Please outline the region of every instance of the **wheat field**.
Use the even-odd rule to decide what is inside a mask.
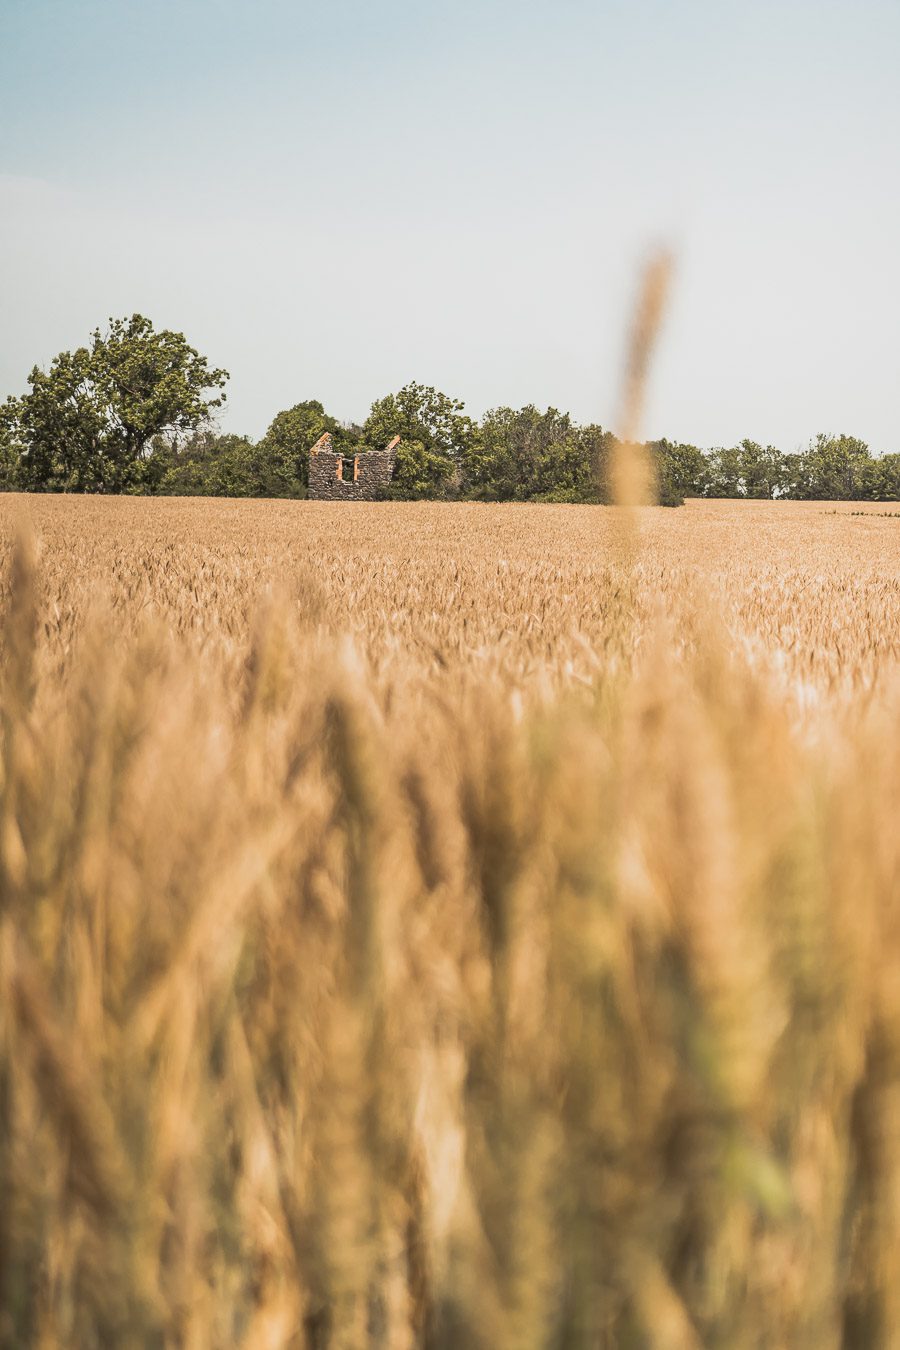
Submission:
[[[0,706],[0,1345],[12,1347],[241,1347],[245,1350],[567,1350],[651,1347],[895,1347],[900,1342],[900,520],[892,511],[818,503],[689,502],[685,509],[201,501],[4,496],[0,501],[3,624]]]

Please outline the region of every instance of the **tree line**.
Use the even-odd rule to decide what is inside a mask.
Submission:
[[[490,409],[479,421],[468,416],[461,401],[415,381],[375,402],[363,424],[340,422],[317,400],[302,401],[276,415],[262,439],[218,432],[213,419],[225,400],[226,371],[212,367],[180,333],[155,329],[148,319],[138,314],[93,332],[88,346],[59,354],[45,371],[35,366],[28,379],[29,391],[0,405],[0,490],[299,498],[306,495],[309,447],[327,430],[337,450],[347,454],[382,448],[395,434],[401,437],[390,496],[400,499],[433,498],[496,501],[601,502],[608,500],[608,470],[616,443],[613,433],[596,424],[578,424],[568,413],[534,407]],[[900,500],[900,454],[873,455],[863,441],[850,435],[819,435],[801,452],[789,453],[745,439],[733,447],[708,450],[666,439],[648,443],[662,504],[677,505],[687,496],[808,500]]]

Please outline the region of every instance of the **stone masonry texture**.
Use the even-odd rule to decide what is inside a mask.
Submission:
[[[308,496],[312,500],[339,501],[373,501],[388,488],[392,480],[396,450],[400,437],[394,437],[387,447],[380,451],[366,451],[350,457],[334,452],[331,433],[325,433],[310,450]]]

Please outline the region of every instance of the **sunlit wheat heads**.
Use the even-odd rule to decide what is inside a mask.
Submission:
[[[374,506],[46,498],[31,503],[32,534],[23,540],[10,503],[1,504],[0,835],[0,1344],[11,1347],[510,1347],[892,1347],[900,1342],[900,835],[898,546],[895,520],[779,503],[692,503],[677,513],[641,506],[641,551],[622,559],[613,509],[414,504]]]

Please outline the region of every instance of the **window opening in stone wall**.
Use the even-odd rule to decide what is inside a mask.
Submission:
[[[394,449],[400,438],[394,437],[385,450],[368,453],[345,454],[336,450],[330,433],[325,433],[309,451],[309,483],[308,494],[311,499],[338,501],[357,500],[374,501],[384,494],[392,479],[395,459]],[[344,484],[352,490],[344,491]]]

